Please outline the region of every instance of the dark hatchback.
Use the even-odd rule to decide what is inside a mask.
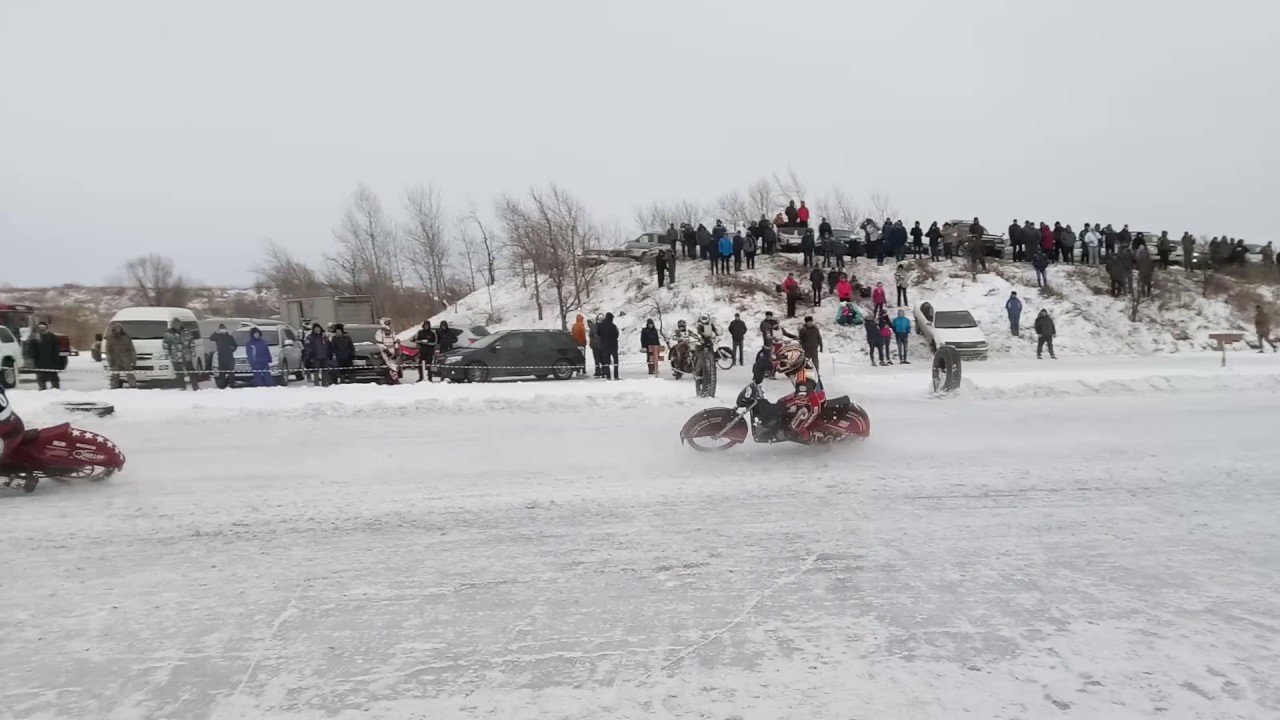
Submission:
[[[538,379],[552,378],[566,380],[585,370],[585,356],[569,332],[558,330],[507,330],[482,337],[468,347],[456,349],[437,358],[438,371],[442,377],[454,382],[483,382],[497,378],[533,376]]]

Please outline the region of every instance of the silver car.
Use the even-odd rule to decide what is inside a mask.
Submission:
[[[302,350],[299,340],[300,333],[294,328],[281,324],[275,325],[244,325],[234,329],[233,334],[238,346],[234,354],[235,366],[232,378],[235,383],[252,383],[253,373],[248,361],[245,346],[250,338],[250,332],[255,326],[259,329],[270,350],[271,360],[270,371],[277,385],[287,385],[291,379],[303,380],[303,367]]]

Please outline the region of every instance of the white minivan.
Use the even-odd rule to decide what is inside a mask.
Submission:
[[[177,319],[196,340],[197,351],[193,360],[197,373],[205,372],[206,355],[200,352],[202,333],[195,314],[190,309],[171,307],[132,307],[119,310],[110,320],[103,334],[108,333],[112,324],[120,323],[132,340],[137,359],[135,367],[135,375],[139,383],[172,381],[178,378],[163,346],[163,337],[173,320]],[[104,358],[103,368],[109,370]]]

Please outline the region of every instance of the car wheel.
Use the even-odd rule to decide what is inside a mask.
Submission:
[[[489,368],[481,363],[471,363],[467,369],[467,378],[469,382],[487,382],[490,378]]]
[[[560,359],[553,364],[553,370],[552,375],[558,380],[567,380],[572,378],[574,371],[574,367],[568,360]]]
[[[18,376],[14,361],[10,358],[6,358],[0,371],[0,386],[6,389],[12,389],[17,386]]]

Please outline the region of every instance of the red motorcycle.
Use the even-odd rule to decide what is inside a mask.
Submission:
[[[763,395],[758,385],[750,383],[737,396],[734,408],[718,407],[701,411],[688,420],[680,432],[681,441],[696,450],[706,452],[727,450],[746,441],[749,433],[754,441],[764,443],[791,441],[791,437],[777,426],[762,421],[760,415],[770,416],[779,412]],[[840,442],[853,437],[867,438],[870,432],[870,420],[865,410],[845,396],[825,401],[821,412],[808,430],[816,444]]]
[[[50,427],[26,430],[22,435],[19,443],[0,467],[0,486],[19,488],[28,493],[33,492],[40,480],[48,478],[60,480],[83,479],[95,481],[106,479],[122,469],[125,463],[125,456],[112,441],[94,432],[72,427],[68,422]]]

